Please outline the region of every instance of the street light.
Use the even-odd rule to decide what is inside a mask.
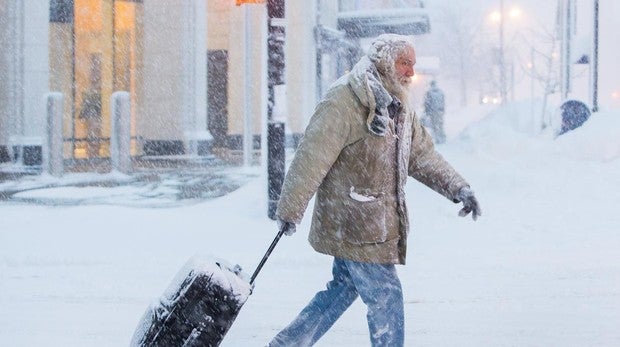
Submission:
[[[504,19],[505,15],[504,4],[504,0],[499,0],[499,11],[493,11],[490,15],[490,20],[495,23],[499,23],[499,63],[498,61],[500,76],[500,91],[501,105],[505,104],[507,97],[506,67],[504,49],[505,51],[504,34]],[[508,11],[508,16],[511,18],[516,19],[520,18],[522,13],[518,7],[514,6]]]
[[[510,9],[509,13],[509,17],[515,19],[519,18],[521,16],[521,12],[520,8],[516,7],[514,7]]]
[[[494,23],[499,23],[501,19],[501,15],[500,11],[493,11],[489,16],[490,21]]]

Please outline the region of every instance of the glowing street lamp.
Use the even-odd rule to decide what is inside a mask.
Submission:
[[[501,15],[500,11],[493,11],[489,16],[490,21],[494,23],[499,23],[501,20]]]
[[[515,19],[520,18],[522,13],[519,7],[514,7],[510,9],[509,13],[509,17]]]
[[[508,12],[508,17],[514,20],[518,19],[522,16],[522,12],[520,8],[515,6],[511,8]],[[499,10],[495,10],[489,14],[489,20],[494,23],[499,23],[502,19],[502,12]]]
[[[498,11],[493,11],[489,17],[491,21],[495,23],[499,23],[499,61],[498,63],[500,71],[500,95],[501,103],[504,104],[507,97],[507,92],[506,71],[504,51],[504,12],[505,14],[504,5],[504,1],[500,0],[500,7]],[[512,7],[508,12],[508,16],[513,19],[517,19],[521,17],[522,13],[519,7]]]

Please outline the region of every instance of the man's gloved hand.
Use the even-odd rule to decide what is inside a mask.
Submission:
[[[459,216],[463,217],[467,216],[471,211],[473,220],[477,220],[477,217],[481,216],[481,209],[479,204],[475,196],[473,191],[468,187],[464,187],[455,195],[456,199],[463,203],[463,208],[459,212]]]
[[[277,222],[279,231],[283,231],[285,235],[289,236],[293,235],[296,231],[296,227],[295,223],[284,221],[278,218]]]

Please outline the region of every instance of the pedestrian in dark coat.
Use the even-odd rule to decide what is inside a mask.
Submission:
[[[437,87],[437,82],[433,80],[430,84],[430,88],[425,95],[424,104],[424,110],[426,119],[428,120],[435,143],[440,144],[444,143],[446,139],[444,128],[445,98],[443,91]]]

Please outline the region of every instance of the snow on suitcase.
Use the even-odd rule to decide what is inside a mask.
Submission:
[[[280,229],[248,282],[239,265],[232,267],[225,261],[197,256],[191,258],[179,272],[160,300],[149,307],[141,319],[131,341],[130,347],[196,347],[201,346],[214,347],[219,345],[251,293],[255,279],[285,231]]]
[[[132,347],[159,346],[163,347],[182,346],[218,346],[229,329],[251,292],[251,285],[246,279],[239,266],[232,267],[223,261],[197,256],[190,259],[178,273],[160,300],[152,304],[147,310],[140,322],[131,342]]]

